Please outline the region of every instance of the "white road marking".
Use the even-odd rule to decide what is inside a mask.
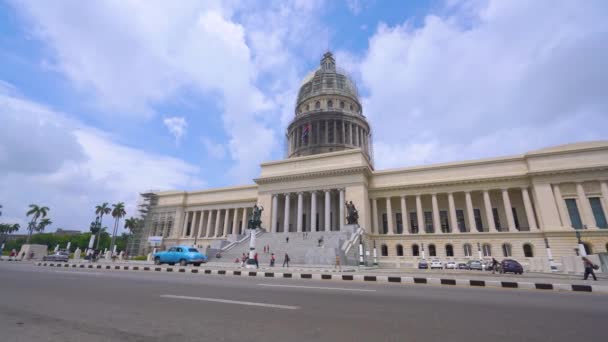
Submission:
[[[74,270],[76,271],[50,271],[50,273],[69,274],[88,275],[97,275],[95,276],[105,275],[105,273],[101,272],[92,272],[88,271],[84,272],[80,271],[81,272]]]
[[[333,290],[344,291],[365,292],[376,292],[376,290],[372,289],[360,289],[346,288],[328,287],[324,287],[304,286],[292,285],[270,284],[256,284],[260,286],[275,287],[297,288],[312,289]]]
[[[241,301],[229,300],[216,298],[198,297],[185,296],[175,295],[162,295],[159,297],[166,298],[181,299],[199,301],[217,302],[219,303],[234,304],[252,306],[256,306],[273,308],[282,309],[295,310],[300,308],[295,306],[272,304],[255,302]]]

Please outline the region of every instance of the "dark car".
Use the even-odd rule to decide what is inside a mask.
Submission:
[[[457,264],[457,269],[466,269],[464,270],[468,269],[468,267],[467,263],[461,263],[463,262]]]
[[[428,269],[429,267],[429,266],[428,262],[424,259],[423,259],[421,260],[420,260],[418,265],[418,269]]]
[[[60,251],[53,254],[45,256],[43,256],[43,261],[51,261],[68,262],[69,254],[66,252]]]
[[[503,259],[500,265],[500,273],[506,273],[523,274],[523,266],[518,262],[514,260],[510,259]]]

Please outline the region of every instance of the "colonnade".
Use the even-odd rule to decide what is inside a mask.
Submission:
[[[328,189],[303,192],[276,194],[272,194],[271,221],[271,232],[334,231],[342,230],[344,226],[345,216],[344,208],[345,198],[345,189]],[[293,211],[291,207],[292,198],[296,203],[295,217],[293,217]],[[323,202],[323,207],[318,206],[319,196]],[[280,208],[279,196],[283,202],[282,212]],[[308,221],[304,222],[305,217],[309,217]],[[282,221],[278,218],[282,213]],[[295,229],[290,228],[295,224]]]
[[[248,212],[250,208],[244,207],[242,208],[210,209],[208,210],[191,210],[184,213],[183,227],[181,233],[181,238],[191,238],[195,237],[202,238],[225,238],[229,234],[243,234],[248,218]]]
[[[312,120],[308,122],[304,122],[291,130],[288,139],[291,152],[295,151],[300,148],[317,145],[334,144],[345,144],[360,147],[365,151],[369,153],[369,131],[362,126],[353,121],[336,119],[334,120]],[[307,130],[309,132],[304,134]]]

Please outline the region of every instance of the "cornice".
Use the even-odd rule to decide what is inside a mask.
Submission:
[[[279,176],[273,176],[253,179],[258,184],[266,184],[270,183],[288,181],[306,179],[321,177],[332,176],[336,176],[354,174],[363,173],[368,179],[371,175],[371,171],[369,167],[365,166],[337,169],[326,170],[287,175]]]
[[[377,187],[370,187],[369,191],[403,190],[407,190],[421,188],[425,188],[441,186],[466,185],[469,184],[478,184],[495,182],[516,181],[524,181],[529,182],[528,176],[525,174],[515,174],[496,177],[460,179],[449,181],[449,180],[430,182],[426,182],[406,184],[393,185]]]

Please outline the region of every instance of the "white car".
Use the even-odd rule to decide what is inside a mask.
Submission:
[[[445,263],[445,269],[456,269],[457,267],[457,265],[455,261],[449,261]]]
[[[443,265],[440,260],[436,259],[432,259],[430,265],[430,269],[436,269],[434,268],[443,269]]]

